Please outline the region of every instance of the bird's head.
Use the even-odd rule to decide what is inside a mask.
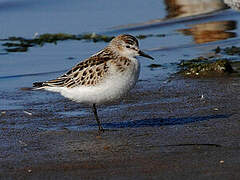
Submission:
[[[112,40],[109,45],[111,48],[119,53],[119,55],[124,56],[129,58],[138,56],[142,56],[150,59],[154,59],[154,58],[140,50],[138,41],[134,36],[126,34],[123,34],[118,36],[113,39]]]

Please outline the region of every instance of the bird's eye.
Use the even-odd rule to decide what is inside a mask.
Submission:
[[[128,46],[127,44],[126,48],[130,48],[129,44]]]

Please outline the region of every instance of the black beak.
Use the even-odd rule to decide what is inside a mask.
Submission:
[[[141,56],[154,60],[154,58],[140,50],[138,51],[139,55],[140,56]]]

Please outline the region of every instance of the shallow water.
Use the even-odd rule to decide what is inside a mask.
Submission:
[[[154,63],[163,65],[155,69],[147,66],[154,62],[140,58],[142,65],[140,80],[143,80],[136,87],[137,91],[144,91],[151,87],[160,88],[162,83],[166,83],[168,78],[177,71],[176,63],[180,62],[181,59],[190,58],[202,55],[211,55],[217,46],[225,46],[240,45],[240,30],[239,26],[240,20],[240,13],[236,10],[230,9],[223,1],[219,0],[153,1],[117,1],[113,3],[112,1],[82,1],[74,0],[70,1],[44,0],[40,1],[34,0],[10,0],[12,1],[0,0],[0,20],[1,24],[0,33],[0,38],[3,39],[12,36],[21,36],[27,38],[32,38],[36,32],[40,34],[47,33],[64,33],[81,34],[87,32],[92,33],[92,32],[109,35],[117,35],[121,33],[130,33],[134,35],[161,34],[166,35],[162,37],[151,37],[140,40],[140,47],[156,59]],[[29,92],[20,90],[20,88],[27,87],[31,87],[33,82],[38,81],[42,81],[54,78],[60,75],[78,62],[88,57],[103,48],[107,44],[103,42],[96,43],[85,41],[79,41],[69,40],[52,44],[48,44],[41,47],[31,47],[28,52],[8,53],[4,52],[4,47],[1,46],[0,65],[0,95],[2,100],[0,102],[0,111],[23,110],[27,105],[32,104],[31,108],[44,111],[46,109],[52,113],[57,110],[50,105],[44,104],[45,107],[34,105],[34,103],[50,102],[65,104],[63,98],[56,94],[39,92]],[[88,108],[83,108],[82,112],[77,113],[76,110],[66,112],[59,109],[58,115],[67,117],[72,116],[79,116],[88,114]],[[123,103],[117,107],[129,106]],[[23,123],[24,128],[28,123]],[[148,82],[148,87],[146,87],[146,82]]]

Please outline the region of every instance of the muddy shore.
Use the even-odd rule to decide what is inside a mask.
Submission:
[[[99,114],[106,132],[99,137],[97,127],[90,109],[86,106],[74,103],[54,94],[48,99],[41,99],[23,104],[25,109],[14,109],[1,113],[0,179],[238,179],[240,175],[240,127],[239,99],[240,95],[240,77],[225,77],[198,79],[182,78],[177,76],[165,83],[145,81],[139,81],[136,88],[120,103],[113,103],[99,107]],[[23,98],[33,98],[37,92],[19,90],[17,96]],[[87,113],[68,116],[67,111],[76,112],[80,111],[85,108]]]

